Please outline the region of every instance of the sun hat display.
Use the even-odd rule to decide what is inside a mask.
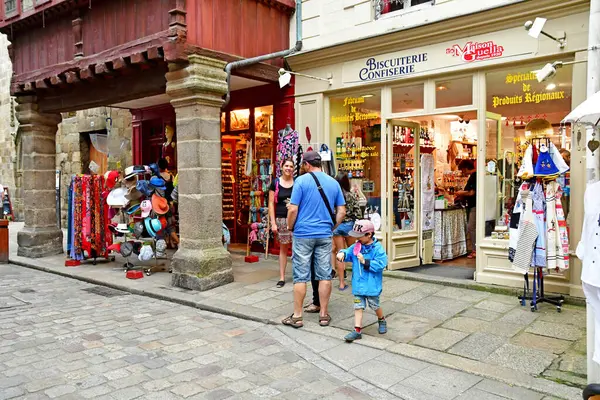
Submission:
[[[127,203],[128,200],[125,196],[128,191],[124,188],[120,187],[114,189],[108,194],[107,199],[107,204],[112,207],[124,207]]]
[[[141,261],[148,261],[152,259],[154,255],[154,253],[151,246],[149,245],[143,245],[140,251],[138,258]]]
[[[123,223],[119,223],[115,229],[117,232],[124,233],[129,233],[129,229],[127,224]]]
[[[159,220],[161,223],[162,230],[163,228],[164,230],[167,226],[167,218],[165,216],[161,216],[160,215]]]
[[[139,239],[141,236],[142,238],[145,228],[144,223],[140,221],[139,221],[135,223],[134,226],[133,232],[135,237]]]
[[[146,199],[142,201],[140,207],[142,211],[142,215],[141,213],[142,218],[145,218],[149,216],[152,211],[152,205],[151,201]]]
[[[153,176],[150,180],[149,182],[151,187],[157,189],[164,190],[162,191],[166,190],[166,184],[164,180],[164,179],[161,178],[156,176]]]
[[[147,232],[153,237],[156,237],[157,233],[160,232],[160,231],[162,227],[160,222],[157,218],[153,218],[147,217],[144,221]]]
[[[163,197],[161,197],[156,194],[155,193],[152,197],[152,207],[155,213],[159,215],[163,215],[167,213],[169,210],[169,206],[167,200]]]
[[[155,163],[153,163],[148,166],[152,174],[156,176],[159,176],[160,172],[158,165]]]
[[[167,245],[165,240],[163,239],[158,239],[155,246],[156,248],[156,257],[163,257],[166,255],[165,253]]]
[[[111,170],[113,171],[107,171],[104,176],[105,177],[106,187],[110,189],[114,188],[115,185],[119,178],[119,171],[115,170]]]
[[[139,255],[142,247],[142,243],[140,242],[132,242],[133,248],[133,254],[138,255]]]
[[[137,178],[135,175],[127,179],[124,178],[122,181],[122,185],[126,187],[127,188],[135,187],[137,182]]]
[[[114,243],[107,248],[108,251],[113,251],[119,253],[120,253],[121,249],[121,243],[117,243],[119,242],[115,243]]]
[[[120,245],[120,252],[123,257],[128,257],[132,254],[133,250],[133,246],[132,242],[126,242]]]
[[[139,180],[141,181],[138,181],[136,186],[137,190],[141,192],[143,195],[148,197],[152,195],[153,191],[153,189],[150,185],[148,181],[144,180]]]
[[[135,200],[129,202],[127,210],[127,214],[131,215],[140,213],[140,204],[139,200]]]
[[[134,186],[129,188],[128,188],[127,192],[125,196],[128,200],[138,200],[142,198],[143,194]]]
[[[128,179],[135,176],[136,175],[141,174],[146,172],[146,170],[145,166],[141,165],[133,165],[135,166],[130,166],[125,169],[125,179]]]

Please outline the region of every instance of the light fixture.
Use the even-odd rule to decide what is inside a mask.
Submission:
[[[558,68],[560,68],[566,65],[570,65],[580,63],[584,63],[588,60],[578,60],[576,61],[572,61],[566,62],[560,61],[556,61],[552,63],[548,63],[540,70],[534,71],[537,79],[540,83],[548,79],[553,77],[556,73]]]
[[[567,43],[566,40],[566,32],[561,32],[562,37],[557,38],[543,31],[543,28],[547,20],[548,19],[542,18],[536,18],[534,22],[528,20],[524,25],[525,29],[528,31],[528,35],[532,37],[537,39],[539,36],[541,34],[557,42],[560,49],[565,47]]]
[[[279,80],[280,88],[282,88],[290,83],[291,78],[291,74],[301,76],[312,79],[324,81],[329,83],[329,85],[332,85],[332,74],[328,74],[328,78],[323,78],[304,74],[296,72],[290,71],[285,70],[284,68],[280,68],[278,72],[279,76]]]
[[[555,89],[557,85],[554,83],[550,83],[546,86],[546,90],[553,90]]]
[[[441,84],[436,87],[436,91],[443,91],[448,90],[448,87],[442,84]]]
[[[373,94],[365,94],[360,97],[366,98],[370,98],[374,96]]]

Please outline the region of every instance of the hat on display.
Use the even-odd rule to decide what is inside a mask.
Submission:
[[[161,223],[162,230],[163,228],[164,230],[167,226],[167,218],[165,216],[161,216],[160,215],[159,220]]]
[[[155,163],[153,163],[148,166],[150,170],[153,175],[158,176],[160,175],[160,171],[158,165]]]
[[[122,233],[128,233],[130,232],[127,224],[123,223],[119,223],[115,229],[117,232]]]
[[[140,221],[139,221],[135,223],[134,226],[133,232],[135,237],[139,239],[139,238],[143,236],[144,231],[145,227],[144,228],[144,223]]]
[[[120,247],[120,252],[122,256],[127,258],[128,257],[132,254],[133,250],[133,246],[132,242],[124,242],[126,243],[122,243]]]
[[[108,194],[107,199],[107,204],[112,207],[123,207],[125,206],[127,202],[127,198],[125,196],[127,192],[128,191],[124,188],[120,187],[121,188],[116,188],[114,189]]]
[[[153,189],[150,185],[148,181],[144,180],[139,180],[141,181],[138,181],[136,186],[137,190],[143,194],[144,196],[148,196],[148,197],[152,195]]]
[[[128,203],[127,214],[131,215],[135,214],[140,213],[140,204],[139,200],[134,200],[136,201],[130,201],[129,205]]]
[[[144,221],[147,232],[153,237],[156,237],[157,233],[161,230],[162,226],[160,222],[157,218],[153,218],[147,217]]]
[[[128,200],[132,201],[142,199],[140,198],[144,195],[134,186],[129,188],[128,188],[127,192],[125,196]]]
[[[145,166],[141,165],[137,165],[133,166],[130,166],[125,169],[125,179],[129,179],[135,176],[136,175],[141,174],[146,172],[146,170]]]
[[[154,253],[151,246],[149,245],[143,245],[140,251],[138,258],[141,261],[148,261],[152,259],[154,255]]]
[[[163,197],[159,196],[155,193],[152,197],[152,207],[155,213],[159,215],[163,215],[167,213],[169,210],[169,206],[167,200]]]
[[[321,161],[321,157],[319,153],[315,151],[306,151],[303,155],[303,162],[316,161]]]
[[[164,257],[167,246],[166,241],[163,239],[158,239],[156,243],[156,256],[159,257]]]
[[[151,187],[157,189],[164,190],[162,191],[166,190],[166,185],[165,180],[160,177],[156,176],[152,176],[149,182]]]
[[[135,187],[137,182],[137,179],[135,175],[129,178],[123,178],[122,183],[122,185],[128,188]]]
[[[133,254],[138,255],[140,254],[142,246],[142,243],[140,242],[134,242],[132,243],[133,247]]]
[[[358,238],[363,236],[367,233],[375,233],[374,223],[369,220],[357,220],[349,234],[352,237]]]
[[[110,189],[114,188],[115,185],[119,178],[119,171],[115,170],[111,170],[113,171],[107,171],[104,176],[106,182],[106,186]]]
[[[113,251],[119,253],[120,253],[121,249],[121,243],[114,243],[108,247],[107,250],[109,251]]]
[[[141,216],[144,218],[148,217],[150,214],[152,210],[152,202],[149,200],[143,200],[140,206],[142,212]]]

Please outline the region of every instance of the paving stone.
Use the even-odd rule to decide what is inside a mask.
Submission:
[[[453,399],[458,400],[475,400],[473,399],[482,400],[505,400],[506,398],[487,392],[475,388],[471,388]]]
[[[382,354],[382,351],[364,346],[358,345],[353,346],[350,344],[345,343],[321,353],[327,360],[335,360],[335,363],[348,370],[357,366]],[[352,346],[351,350],[349,346]]]
[[[446,350],[461,340],[468,336],[468,333],[442,328],[435,328],[421,336],[412,342],[413,344],[437,350],[445,351]]]
[[[518,303],[516,301],[508,304],[491,299],[486,299],[476,304],[473,308],[499,313],[505,313],[509,311],[514,308],[518,307]]]
[[[520,307],[510,311],[500,318],[497,322],[523,326],[529,325],[539,317],[539,313],[534,313],[529,310],[529,308]]]
[[[518,387],[509,385],[488,379],[484,379],[473,387],[476,389],[513,400],[539,400],[544,396],[541,394],[533,391]]]
[[[129,400],[141,397],[145,394],[140,388],[136,387],[131,387],[123,389],[112,392],[110,396],[116,400]]]
[[[535,375],[540,374],[547,368],[557,356],[552,353],[509,344],[505,344],[484,360],[486,362],[514,369],[526,373]]]
[[[523,325],[514,324],[500,321],[501,320],[495,320],[497,321],[492,321],[488,324],[482,327],[482,332],[489,333],[498,336],[509,338],[513,337],[524,329]]]
[[[436,296],[449,298],[469,302],[478,302],[491,296],[491,294],[487,292],[471,290],[453,287],[448,287],[436,293]]]
[[[563,382],[570,385],[578,387],[583,387],[587,386],[588,382],[586,377],[575,375],[573,373],[565,372],[557,370],[547,369],[543,374],[543,376],[552,380],[557,381]]]
[[[554,338],[574,341],[579,339],[585,334],[582,330],[574,326],[557,323],[541,321],[536,321],[524,331],[526,332]]]
[[[388,330],[384,338],[397,342],[403,342],[407,343],[422,335],[426,332],[438,325],[440,321],[425,318],[413,315],[409,315],[400,313],[396,313],[387,318],[386,317]],[[363,333],[373,336],[379,337],[377,324],[363,329]]]
[[[508,341],[506,340],[508,339],[486,333],[476,332],[458,343],[448,350],[449,353],[477,360],[483,360]]]
[[[510,342],[516,345],[542,350],[558,354],[564,353],[572,344],[572,342],[564,340],[543,336],[536,335],[529,333],[523,332],[511,339]]]
[[[471,304],[465,301],[433,296],[429,296],[427,300],[409,306],[404,309],[403,313],[431,319],[432,320],[444,321],[452,317],[467,308]]]
[[[482,378],[474,376],[458,371],[442,367],[435,366],[431,366],[409,377],[401,382],[402,385],[407,386],[438,397],[444,399],[453,399],[467,390],[482,380]]]
[[[89,399],[107,394],[108,394],[115,390],[111,387],[107,385],[100,385],[85,390],[79,391],[78,394],[84,398]]]
[[[376,360],[370,360],[353,368],[349,372],[381,388],[387,389],[397,383],[413,374],[413,372],[401,368],[395,365],[386,363]]]
[[[205,391],[206,389],[199,385],[191,382],[187,383],[178,385],[171,390],[171,392],[179,396],[186,398],[197,394]]]
[[[428,400],[432,398],[432,394],[427,392],[422,391],[413,387],[405,385],[401,383],[393,386],[388,389],[388,391],[396,395],[401,399],[406,400]]]
[[[397,366],[405,370],[413,372],[418,372],[430,366],[431,364],[418,360],[389,352],[386,352],[375,358],[376,360],[393,365]]]
[[[502,316],[502,314],[495,312],[477,308],[469,308],[459,314],[459,316],[473,318],[482,320],[490,322],[496,320]]]
[[[584,376],[587,374],[587,357],[585,356],[574,353],[568,353],[562,355],[561,360],[559,366],[559,370],[572,373],[577,374]]]
[[[480,331],[484,329],[489,323],[485,321],[478,319],[470,318],[460,316],[449,320],[442,325],[445,328],[463,332],[471,333]]]
[[[442,287],[435,285],[430,285],[424,284],[398,296],[392,299],[392,301],[407,304],[412,304],[416,303],[429,296],[443,289]]]
[[[232,391],[227,389],[219,389],[204,393],[202,397],[208,400],[221,400],[229,398],[234,396],[236,394]]]
[[[0,391],[0,400],[5,400],[12,399],[25,394],[25,392],[22,388],[18,387],[12,387],[8,388],[5,388]]]
[[[59,385],[61,386],[56,386],[45,391],[45,394],[49,396],[48,397],[52,398],[56,398],[76,391],[75,387],[71,385]]]

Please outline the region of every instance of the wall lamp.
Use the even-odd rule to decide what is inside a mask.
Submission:
[[[280,68],[278,72],[279,76],[279,80],[280,88],[282,88],[290,82],[292,74],[312,79],[328,82],[329,85],[332,85],[332,74],[330,73],[327,78],[323,78],[304,74],[296,72],[285,70],[284,68]]]
[[[543,31],[543,28],[547,20],[548,19],[542,18],[536,18],[534,22],[528,21],[523,25],[528,32],[529,36],[537,39],[539,36],[541,34],[553,40],[558,43],[559,48],[563,48],[567,45],[566,36],[566,32],[562,31],[562,37],[557,38]]]
[[[586,60],[579,60],[575,61],[570,61],[566,62],[560,61],[556,61],[552,63],[548,63],[540,70],[535,71],[538,82],[542,82],[555,76],[557,69],[562,67],[565,65],[569,65],[588,62]]]

